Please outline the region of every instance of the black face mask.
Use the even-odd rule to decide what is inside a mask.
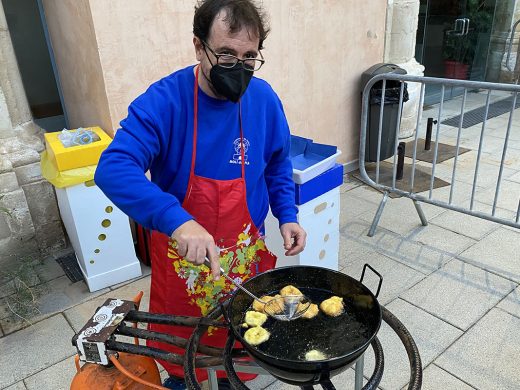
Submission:
[[[217,65],[212,66],[210,73],[210,80],[217,93],[225,97],[235,103],[238,101],[245,92],[254,73],[245,69],[244,69],[242,65],[237,63],[231,68],[227,68]]]

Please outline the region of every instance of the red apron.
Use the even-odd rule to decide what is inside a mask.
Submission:
[[[276,257],[268,251],[258,229],[252,220],[247,206],[242,121],[239,107],[240,138],[242,146],[241,151],[241,177],[233,180],[216,180],[195,175],[194,170],[196,158],[198,98],[198,66],[195,73],[194,98],[194,128],[192,158],[189,180],[185,198],[182,207],[213,236],[220,253],[220,265],[238,284],[259,273],[275,267]],[[150,312],[192,316],[205,316],[237,288],[222,277],[216,283],[212,278],[210,269],[205,266],[198,266],[183,259],[177,252],[175,243],[165,234],[154,231],[151,237],[151,252],[152,274],[150,302]],[[211,329],[201,340],[201,343],[217,347],[224,347],[227,336],[227,329]],[[188,339],[194,328],[151,324],[149,328],[155,331],[167,333]],[[168,373],[180,377],[184,376],[183,368],[166,362],[160,361]],[[184,350],[165,344],[149,340],[147,345],[182,354]],[[207,371],[203,369],[196,369],[198,381],[207,380]],[[240,374],[242,380],[252,379],[256,375]],[[219,372],[218,377],[225,377],[225,372]]]

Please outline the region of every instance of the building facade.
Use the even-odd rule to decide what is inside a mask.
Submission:
[[[52,186],[42,179],[39,169],[39,152],[43,151],[42,132],[37,118],[43,111],[53,115],[63,107],[63,125],[70,128],[99,125],[112,135],[124,117],[129,103],[153,82],[170,73],[195,61],[191,28],[194,0],[113,0],[2,0],[0,6],[0,206],[11,211],[0,215],[0,266],[18,255],[53,252],[66,245]],[[266,64],[258,75],[270,82],[281,97],[293,133],[324,143],[335,144],[342,150],[341,160],[349,171],[356,168],[359,141],[361,73],[374,64],[383,62],[396,63],[410,74],[443,77],[441,57],[453,46],[452,35],[466,37],[455,41],[455,51],[468,65],[467,78],[492,81],[511,81],[513,73],[506,68],[505,59],[511,27],[520,17],[520,0],[367,0],[362,2],[337,0],[262,0],[262,4],[270,16],[271,33],[266,42]],[[49,62],[35,67],[37,49],[24,47],[36,40],[20,35],[31,27],[22,23],[21,14],[28,15],[30,10],[35,16],[34,24],[40,23],[46,49],[50,54]],[[408,85],[410,99],[404,107],[401,137],[405,138],[414,134],[419,90],[413,85]],[[40,97],[34,85],[46,76],[34,77],[36,70],[46,68],[56,87],[50,104]],[[515,42],[510,60],[515,62],[518,46]],[[471,58],[466,55],[468,42],[473,45]],[[461,32],[461,19],[470,20]],[[50,91],[48,84],[42,84],[41,90]]]

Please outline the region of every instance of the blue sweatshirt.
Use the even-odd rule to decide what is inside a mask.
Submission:
[[[187,189],[192,153],[193,129],[194,67],[190,66],[174,73],[153,84],[129,106],[127,118],[122,121],[113,141],[102,155],[95,176],[95,182],[110,200],[126,214],[144,226],[169,235],[182,224],[194,218],[181,207]],[[246,182],[248,208],[257,227],[261,226],[267,214],[269,205],[280,224],[297,221],[291,163],[289,159],[290,139],[289,129],[281,102],[267,82],[253,77],[242,99],[242,120],[246,149]],[[213,179],[226,180],[238,178],[241,174],[239,142],[240,132],[238,116],[239,105],[227,100],[215,99],[207,95],[199,87],[198,98],[198,132],[195,174]],[[151,174],[151,182],[143,174],[149,170]]]

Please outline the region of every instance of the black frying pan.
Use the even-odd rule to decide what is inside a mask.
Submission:
[[[362,355],[370,344],[379,329],[382,318],[381,309],[375,295],[361,283],[367,266],[380,277],[377,295],[381,286],[382,277],[366,263],[360,281],[342,273],[319,267],[303,266],[296,266],[274,269],[258,275],[244,283],[244,287],[256,295],[273,294],[289,284],[296,286],[314,303],[318,303],[334,295],[344,297],[345,313],[337,317],[329,317],[322,313],[310,320],[302,318],[287,322],[270,319],[263,325],[271,334],[270,339],[256,347],[248,344],[243,337],[245,330],[241,325],[244,321],[245,312],[251,308],[252,299],[240,290],[236,290],[230,301],[228,308],[228,315],[232,331],[237,339],[260,366],[282,381],[297,385],[316,384],[341,372],[352,365],[358,357]],[[319,361],[304,361],[305,352],[313,349],[319,350],[327,355],[327,359]]]

